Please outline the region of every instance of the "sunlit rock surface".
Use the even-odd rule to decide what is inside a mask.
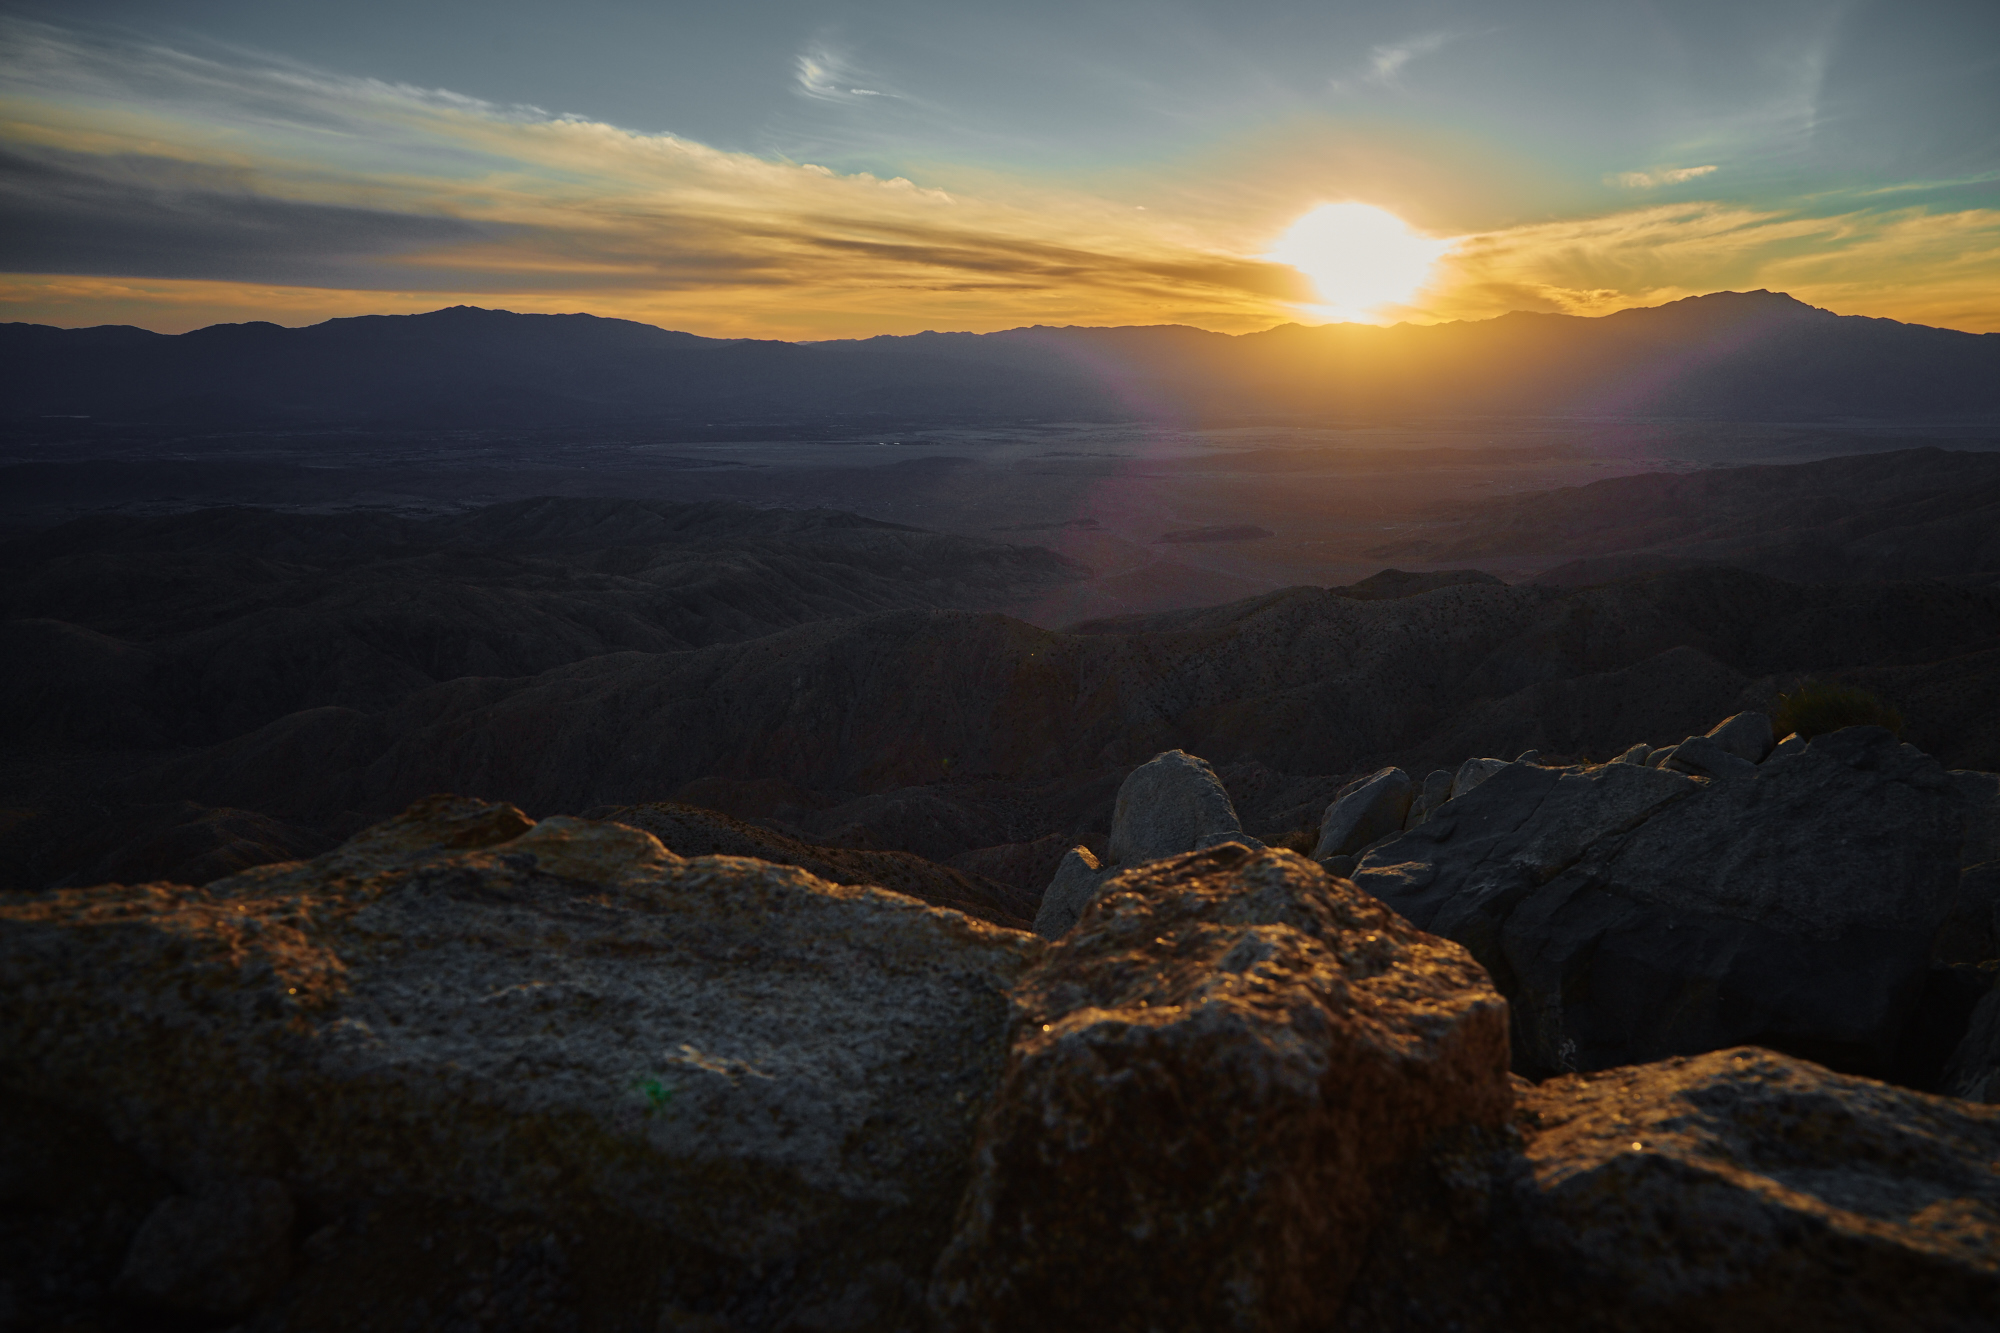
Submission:
[[[442,1244],[519,1216],[569,1250],[578,1288],[595,1281],[578,1237],[608,1231],[645,1273],[645,1297],[760,1329],[796,1307],[825,1307],[821,1327],[894,1328],[927,1277],[966,1178],[974,1123],[1005,1056],[1009,987],[1043,947],[1033,938],[880,889],[831,885],[793,868],[723,856],[684,861],[636,828],[559,818],[533,824],[511,807],[440,797],[314,861],[266,867],[202,888],[161,884],[62,891],[0,908],[0,1039],[7,1090],[101,1121],[113,1135],[183,1185],[253,1176],[276,1178],[321,1217],[387,1197],[409,1214],[443,1207]],[[449,1268],[432,1279],[449,1296]]]
[[[1377,902],[1295,854],[1227,844],[1120,873],[1018,988],[1007,1070],[981,1125],[972,1184],[931,1291],[948,1329],[1231,1329],[1271,1331],[1322,1327],[1337,1311],[1395,1171],[1437,1135],[1469,1126],[1498,1127],[1510,1106],[1504,1005],[1464,949],[1416,930]]]
[[[1992,1328],[2000,1302],[2000,1109],[1904,1090],[1755,1048],[1735,1049],[1520,1086],[1513,1132],[1448,1142],[1401,1181],[1398,1213],[1379,1229],[1338,1327],[1346,1333],[1453,1328],[1469,1333],[1538,1329],[1753,1332],[1776,1327],[1969,1333]]]

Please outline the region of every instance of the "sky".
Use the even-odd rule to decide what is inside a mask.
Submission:
[[[0,319],[72,326],[122,322],[168,332],[250,318],[295,325],[360,313],[409,313],[457,304],[612,315],[713,336],[812,339],[1053,324],[1183,324],[1237,333],[1288,322],[1477,320],[1517,309],[1591,315],[1713,291],[1771,288],[1838,312],[2000,332],[2000,3],[1830,0],[1401,0],[1397,3],[794,0],[532,0],[7,0],[0,4]]]

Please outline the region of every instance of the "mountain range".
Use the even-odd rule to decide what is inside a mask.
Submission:
[[[234,429],[340,426],[439,428],[648,420],[704,425],[806,415],[837,423],[917,416],[941,420],[1338,419],[1491,414],[1782,420],[1979,418],[2000,411],[2000,337],[1835,314],[1765,290],[1717,293],[1593,318],[1529,312],[1431,326],[1287,325],[1236,337],[1183,326],[1022,328],[987,334],[936,333],[805,343],[713,338],[583,314],[545,315],[456,307],[420,315],[346,317],[299,329],[261,322],[217,325],[171,336],[125,326],[64,329],[19,323],[0,326],[0,383],[15,428],[60,417]]]

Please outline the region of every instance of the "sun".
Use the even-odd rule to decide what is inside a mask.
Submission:
[[[1406,303],[1424,287],[1437,260],[1454,247],[1455,241],[1424,237],[1388,210],[1357,201],[1319,205],[1296,220],[1264,257],[1294,267],[1311,279],[1323,304],[1317,309],[1338,319],[1373,321],[1381,307]]]

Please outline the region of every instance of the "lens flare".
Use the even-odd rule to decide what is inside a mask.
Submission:
[[[1402,219],[1379,207],[1357,202],[1318,205],[1295,221],[1264,257],[1294,267],[1311,280],[1323,304],[1315,309],[1333,318],[1379,323],[1378,311],[1383,307],[1405,303],[1423,289],[1437,260],[1454,247],[1456,241],[1429,238],[1412,230]]]

